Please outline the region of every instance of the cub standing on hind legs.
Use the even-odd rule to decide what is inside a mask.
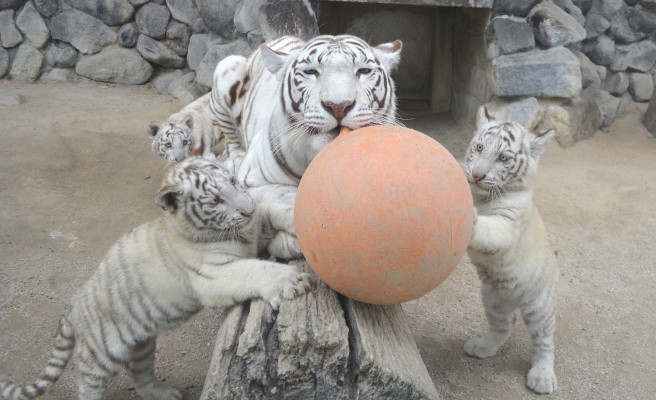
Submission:
[[[519,308],[530,332],[533,348],[532,363],[526,381],[528,387],[538,393],[554,393],[557,387],[557,380],[554,371],[554,336],[555,328],[554,297],[558,271],[555,258],[547,243],[544,224],[532,200],[532,195],[538,162],[546,144],[554,135],[553,129],[540,133],[531,133],[515,122],[497,122],[490,116],[486,108],[480,108],[478,119],[478,129],[467,150],[464,171],[470,183],[477,215],[468,253],[482,282],[482,296],[490,331],[484,335],[467,341],[463,349],[467,354],[481,359],[494,356],[509,336],[515,321],[515,310]]]
[[[79,399],[84,400],[101,400],[112,378],[123,369],[127,369],[135,383],[138,394],[145,400],[167,400],[182,399],[181,392],[158,383],[153,372],[154,354],[157,335],[165,330],[175,328],[206,306],[225,307],[253,298],[263,298],[276,309],[282,299],[290,299],[308,289],[307,275],[300,273],[292,266],[254,259],[261,222],[252,199],[237,182],[234,174],[218,163],[198,157],[191,157],[171,168],[164,179],[158,195],[158,203],[166,212],[164,218],[140,226],[118,241],[109,251],[97,270],[80,292],[73,296],[70,307],[61,319],[53,350],[44,372],[34,383],[23,386],[0,380],[0,397],[15,400],[31,399],[41,396],[61,375],[75,348],[79,361]]]

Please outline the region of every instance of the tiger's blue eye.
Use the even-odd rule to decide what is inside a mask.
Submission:
[[[357,72],[358,75],[367,75],[371,73],[372,73],[373,70],[370,68],[360,68]]]
[[[508,157],[505,155],[503,154],[499,156],[499,160],[503,162],[508,161]]]
[[[481,151],[483,150],[483,145],[479,143],[479,144],[476,145],[476,150],[480,152]]]
[[[220,197],[216,196],[211,200],[212,204],[220,204],[224,202]]]
[[[172,144],[169,142],[165,144],[165,147],[170,148],[172,147]]]
[[[303,70],[303,73],[307,75],[318,76],[319,74],[319,72],[315,69],[305,69],[307,70]]]
[[[188,140],[183,140],[183,145],[187,145],[188,144]]]

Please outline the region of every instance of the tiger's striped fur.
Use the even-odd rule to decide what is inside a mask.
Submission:
[[[58,379],[75,349],[79,362],[79,398],[85,400],[101,399],[113,376],[125,368],[134,380],[137,392],[144,399],[161,400],[182,399],[180,392],[156,382],[153,372],[154,353],[157,335],[163,331],[177,327],[205,306],[225,307],[256,297],[263,298],[276,309],[283,298],[288,300],[308,289],[307,277],[288,265],[255,259],[260,221],[251,197],[237,182],[235,175],[222,165],[199,157],[191,157],[171,168],[164,179],[158,195],[158,204],[166,211],[163,218],[140,226],[122,238],[111,248],[95,273],[80,291],[72,298],[70,307],[62,318],[54,349],[42,376],[33,384],[22,386],[6,381],[0,383],[0,396],[12,400],[32,399],[41,395]]]
[[[485,358],[495,355],[508,338],[515,321],[515,311],[519,308],[527,325],[533,345],[532,364],[525,384],[536,393],[553,393],[557,388],[557,380],[554,371],[554,342],[555,324],[554,297],[558,274],[556,260],[547,242],[544,224],[532,199],[533,188],[540,156],[546,144],[554,135],[553,129],[542,133],[530,133],[518,123],[495,121],[483,107],[479,113],[479,127],[467,150],[464,170],[471,187],[477,214],[468,252],[482,282],[482,297],[489,325],[488,334],[467,341],[464,347],[465,352],[474,357]]]
[[[337,136],[342,126],[354,129],[377,124],[395,124],[396,106],[395,87],[390,75],[399,62],[402,43],[397,41],[372,47],[358,37],[343,35],[339,36],[318,36],[305,43],[298,38],[285,36],[260,47],[248,60],[248,83],[241,99],[241,112],[234,120],[246,154],[239,172],[239,178],[268,217],[266,233],[269,239],[267,249],[270,255],[286,259],[301,257],[293,219],[293,209],[298,183],[306,168],[320,150]]]
[[[152,149],[154,153],[171,163],[179,162],[190,156],[195,149],[197,154],[203,140],[205,146],[201,154],[206,157],[210,157],[214,153],[210,150],[222,140],[220,129],[214,126],[210,106],[212,94],[208,93],[193,101],[178,112],[173,114],[162,124],[152,121],[149,125],[148,131],[152,141]],[[222,149],[214,149],[218,152],[222,152]]]

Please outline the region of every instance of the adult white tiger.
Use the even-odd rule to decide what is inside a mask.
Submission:
[[[242,111],[235,120],[246,154],[239,172],[239,178],[269,218],[269,252],[273,256],[284,258],[296,258],[302,256],[295,234],[293,210],[297,187],[302,175],[316,154],[337,136],[342,125],[351,129],[383,123],[395,123],[396,107],[395,86],[389,74],[398,66],[402,44],[400,40],[372,47],[361,39],[350,35],[332,36],[323,35],[312,39],[306,43],[297,38],[286,36],[261,46],[248,60],[248,82],[243,98],[238,99],[242,104]]]

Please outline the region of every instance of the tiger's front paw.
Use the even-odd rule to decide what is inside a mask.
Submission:
[[[465,343],[464,348],[465,353],[470,356],[478,358],[483,359],[494,356],[497,352],[500,346],[500,344],[493,342],[487,335],[471,339]]]
[[[551,394],[555,392],[557,388],[557,379],[553,368],[537,367],[532,367],[528,373],[526,383],[527,387],[539,394]]]
[[[279,266],[273,267],[275,271],[272,284],[265,295],[265,299],[269,302],[273,309],[277,310],[280,304],[283,299],[291,300],[298,296],[305,294],[310,289],[310,280],[308,274],[300,272],[295,266],[280,264]]]
[[[300,259],[303,257],[297,237],[289,233],[279,230],[270,242],[267,248],[268,253],[273,257],[287,260]]]

